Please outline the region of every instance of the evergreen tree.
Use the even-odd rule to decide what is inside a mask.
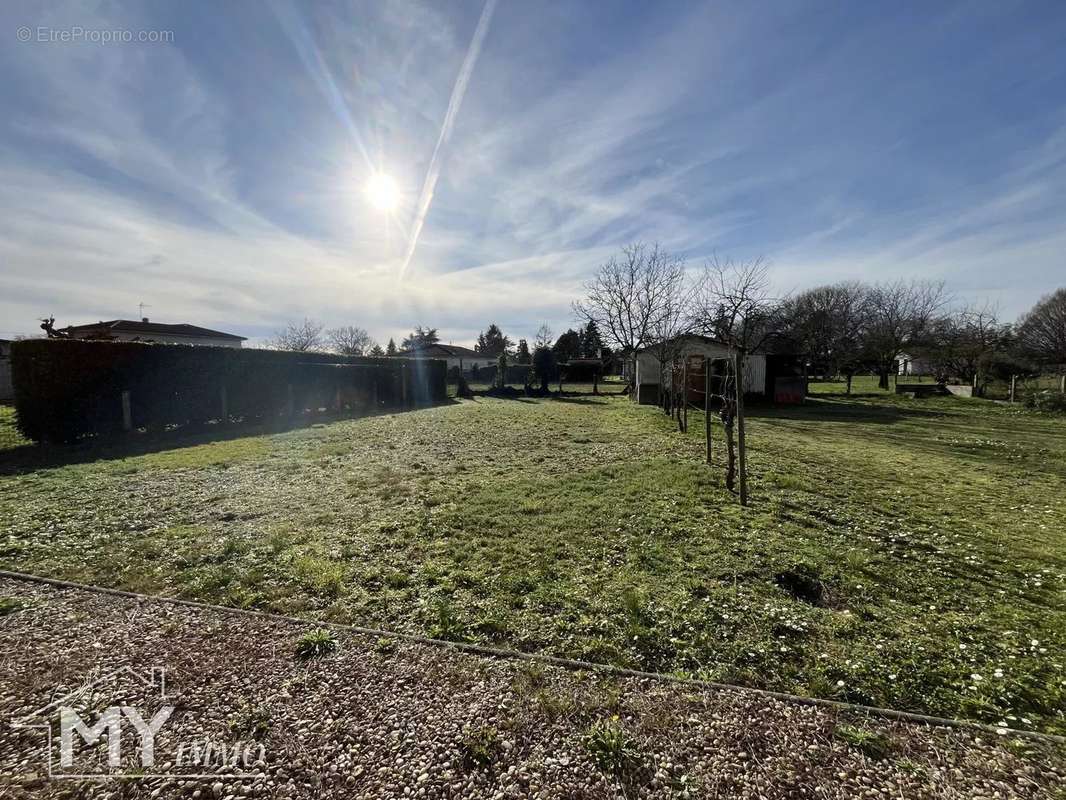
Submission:
[[[394,339],[390,337],[389,341],[388,341],[385,353],[388,356],[395,356],[397,353],[397,348]]]
[[[516,359],[518,364],[531,364],[531,354],[529,349],[527,340],[523,338],[519,340],[517,348]]]
[[[380,357],[385,356],[385,352],[379,344],[375,343],[369,352],[369,356]],[[394,344],[390,339],[390,343],[392,346],[394,350],[395,348]]]
[[[601,350],[605,349],[597,324],[594,320],[589,320],[580,333],[581,356],[585,358],[601,358]]]
[[[511,340],[503,334],[501,329],[494,323],[491,323],[485,331],[479,334],[477,342],[474,349],[478,352],[487,355],[496,355],[507,352],[513,344]]]
[[[564,363],[576,358],[580,358],[582,353],[581,337],[579,333],[573,329],[569,329],[559,337],[551,348],[557,362]]]
[[[439,338],[436,328],[424,328],[418,325],[413,332],[403,340],[400,346],[402,350],[408,350],[422,348],[439,342]]]

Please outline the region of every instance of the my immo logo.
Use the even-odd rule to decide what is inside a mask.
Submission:
[[[91,745],[106,734],[108,751],[107,765],[116,769],[122,766],[122,724],[124,720],[131,723],[139,740],[139,758],[142,769],[155,766],[155,736],[173,713],[174,706],[164,706],[152,716],[150,721],[146,722],[138,710],[130,706],[113,706],[106,709],[92,725],[85,722],[76,710],[64,706],[59,708],[60,720],[60,767],[64,770],[74,768],[74,735],[78,734],[87,745]]]
[[[172,731],[175,706],[167,703],[165,668],[157,667],[143,674],[128,667],[100,676],[14,723],[14,727],[41,730],[45,749],[44,758],[49,779],[121,778],[130,779],[165,775],[178,778],[236,779],[254,777],[256,773],[245,771],[266,761],[265,746],[256,742],[231,742],[181,736]],[[139,702],[112,703],[99,710],[89,710],[94,706],[98,709],[109,696],[127,698],[136,697]],[[156,769],[157,763],[165,763],[165,772]]]

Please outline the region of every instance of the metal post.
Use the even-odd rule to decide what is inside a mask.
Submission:
[[[747,486],[746,461],[745,427],[744,406],[743,402],[744,390],[743,357],[738,358],[734,356],[736,383],[737,430],[738,444],[740,491],[740,501],[742,506],[746,506],[748,497]]]
[[[1009,401],[1012,405],[1015,401],[1016,395],[1016,380],[1017,376],[1012,373],[1010,380]]]
[[[709,466],[712,462],[711,409],[711,362],[709,358],[704,357],[705,385],[705,401],[704,405],[705,415],[706,461]]]
[[[683,365],[682,378],[683,385],[682,390],[683,416],[683,432],[687,433],[688,427],[688,396],[689,392],[688,375],[688,360],[687,357]]]
[[[127,389],[121,392],[121,404],[123,423],[123,430],[128,432],[132,430],[132,423],[131,400],[130,393]]]

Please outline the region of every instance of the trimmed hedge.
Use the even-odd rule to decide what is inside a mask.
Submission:
[[[146,343],[41,339],[12,342],[12,358],[17,424],[24,436],[36,441],[72,442],[87,436],[110,436],[125,430],[123,392],[129,392],[129,413],[133,430],[159,431],[197,426],[212,422],[294,421],[324,410],[355,413],[378,409],[399,409],[447,399],[446,364],[443,360],[338,356],[330,354]]]

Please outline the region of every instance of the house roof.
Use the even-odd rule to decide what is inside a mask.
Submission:
[[[485,359],[495,358],[497,356],[478,352],[469,348],[447,344],[437,343],[414,348],[401,352],[400,355],[415,357],[431,357]]]
[[[665,341],[671,341],[679,339],[688,340],[694,340],[703,343],[718,345],[724,347],[728,347],[729,345],[716,338],[693,333],[684,333]],[[659,341],[645,346],[635,352],[640,353],[650,351],[659,346]]]
[[[62,330],[74,336],[81,334],[94,334],[114,332],[179,336],[193,338],[208,338],[244,341],[245,337],[188,324],[172,324],[156,323],[145,320],[138,321],[130,320],[112,320],[82,325],[68,326]]]

